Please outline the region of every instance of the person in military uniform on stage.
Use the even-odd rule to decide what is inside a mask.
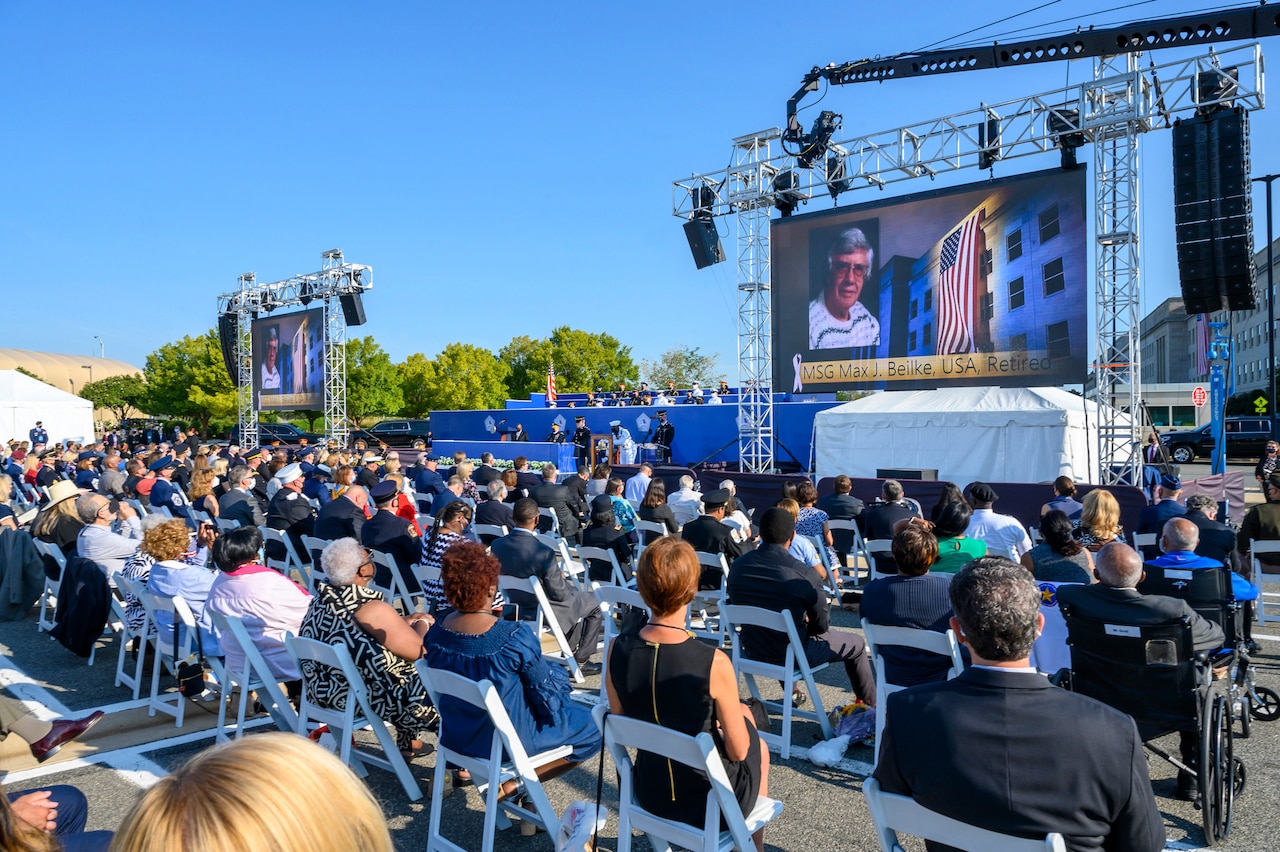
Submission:
[[[311,555],[302,545],[301,536],[313,534],[316,514],[307,499],[302,496],[303,476],[300,464],[290,463],[280,470],[274,478],[280,483],[280,488],[270,502],[267,513],[267,526],[284,532],[288,535],[300,559],[308,564],[311,560]],[[285,559],[285,551],[281,544],[269,541],[266,545],[268,557],[272,559]]]
[[[667,419],[667,412],[664,408],[657,411],[658,424],[652,431],[651,442],[657,446],[658,458],[659,463],[669,465],[672,461],[672,453],[671,449],[675,434],[675,427]]]
[[[409,592],[417,592],[420,587],[410,567],[421,559],[422,544],[417,532],[409,521],[396,515],[393,509],[398,491],[395,481],[384,480],[370,490],[369,495],[378,511],[362,525],[360,540],[365,547],[391,555]],[[391,578],[383,565],[375,565],[374,583],[384,588],[391,588]]]
[[[576,427],[572,440],[575,447],[575,458],[579,467],[589,464],[590,455],[591,431],[585,424],[585,415],[575,417]]]
[[[546,442],[553,443],[562,444],[566,442],[566,436],[558,423],[553,423],[551,427],[551,432],[545,440]]]

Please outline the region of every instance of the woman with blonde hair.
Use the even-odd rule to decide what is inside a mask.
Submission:
[[[219,505],[213,490],[216,480],[213,470],[208,467],[196,469],[191,475],[189,493],[191,504],[194,509],[204,512],[212,519],[217,519],[219,512]]]
[[[125,817],[111,845],[111,852],[200,852],[216,850],[274,850],[278,852],[390,852],[394,849],[383,813],[367,787],[333,754],[304,738],[284,733],[267,733],[235,741],[203,751],[145,792]],[[310,789],[323,791],[325,807],[315,807],[312,800],[279,781],[286,778],[306,778]]]
[[[1119,522],[1120,516],[1120,508],[1114,496],[1107,489],[1095,488],[1087,493],[1082,502],[1083,507],[1079,519],[1073,523],[1075,538],[1091,552],[1096,553],[1104,546],[1123,535],[1123,529]]]
[[[456,467],[456,475],[462,478],[463,482],[463,489],[460,496],[465,499],[469,499],[473,506],[480,498],[478,486],[472,477],[474,468],[474,464],[466,459],[458,463]]]
[[[79,496],[79,491],[71,481],[59,480],[49,487],[49,500],[40,510],[31,527],[31,534],[36,538],[59,547],[63,554],[68,556],[75,552],[79,533],[84,526],[75,509],[75,498]]]
[[[333,495],[335,499],[342,496],[355,482],[355,469],[349,465],[343,464],[335,469],[333,483],[334,486]]]

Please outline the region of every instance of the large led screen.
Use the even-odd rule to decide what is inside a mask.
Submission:
[[[259,410],[324,410],[324,383],[326,363],[324,309],[320,308],[289,314],[265,317],[253,321],[251,329],[253,360],[253,386]]]
[[[1086,373],[1088,283],[1085,169],[1044,172],[777,220],[771,226],[775,387],[795,392],[870,389],[925,389],[949,386],[1048,386],[1083,383]]]

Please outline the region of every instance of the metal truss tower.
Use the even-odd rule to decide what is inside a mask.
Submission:
[[[327,363],[324,396],[324,411],[327,428],[327,437],[337,442],[338,446],[346,446],[349,429],[346,413],[346,358],[347,328],[339,291],[333,288],[325,299],[326,349]],[[336,249],[322,253],[322,277],[342,282],[343,253]]]

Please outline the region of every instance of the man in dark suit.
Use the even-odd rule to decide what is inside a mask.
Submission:
[[[1236,534],[1230,527],[1217,521],[1218,503],[1208,494],[1195,494],[1187,497],[1185,518],[1195,524],[1199,531],[1199,542],[1194,551],[1198,555],[1219,561],[1226,565],[1236,573],[1240,573],[1240,561],[1236,546]]]
[[[495,541],[490,549],[500,563],[502,575],[524,578],[535,576],[539,578],[550,604],[556,621],[564,634],[584,675],[600,673],[601,664],[588,662],[595,650],[603,628],[602,614],[592,594],[572,589],[566,582],[555,552],[535,537],[539,515],[537,502],[530,498],[521,498],[513,506],[513,528],[510,534]],[[537,601],[532,594],[507,590],[508,599],[519,605],[522,617],[531,618],[537,607]]]
[[[1022,567],[1001,558],[984,557],[963,568],[952,581],[950,595],[955,614],[950,624],[971,651],[974,666],[954,680],[911,688],[888,697],[878,766],[873,774],[885,792],[909,796],[929,810],[994,831],[1031,838],[1060,831],[1072,850],[1124,849],[1133,852],[1155,852],[1165,847],[1164,825],[1152,792],[1142,743],[1131,717],[1093,700],[1058,688],[1030,667],[1029,653],[1043,623],[1040,593],[1031,575]],[[930,843],[932,850],[949,848]]]
[[[398,491],[395,481],[385,480],[372,489],[368,495],[377,509],[376,513],[362,524],[355,536],[365,547],[388,554],[394,561],[407,590],[411,593],[419,591],[420,586],[410,567],[420,561],[422,553],[421,541],[413,525],[407,520],[396,515],[393,507]],[[384,566],[376,565],[375,583],[384,588],[390,588],[392,579]]]
[[[473,523],[497,526],[506,526],[509,531],[515,527],[512,504],[505,502],[509,489],[500,480],[496,480],[489,483],[487,490],[489,499],[481,502],[477,505]],[[487,545],[491,544],[498,537],[486,534],[480,534],[481,542]]]
[[[367,492],[362,486],[352,485],[342,495],[323,506],[318,515],[312,535],[327,541],[348,537],[361,541],[363,526],[366,522],[366,507],[369,501]]]
[[[530,490],[529,497],[533,498],[539,507],[552,509],[556,515],[562,536],[567,539],[577,539],[579,526],[574,499],[566,486],[557,484],[557,468],[549,463],[542,469],[543,482]]]
[[[563,483],[569,490],[574,500],[574,506],[581,523],[585,526],[588,503],[586,488],[590,478],[591,472],[589,467],[585,465],[579,465],[574,476],[570,477]]]
[[[528,442],[529,438],[528,433],[520,423],[517,423],[510,440],[520,442]]]
[[[851,495],[852,484],[849,476],[841,474],[834,479],[834,493],[822,498],[817,502],[816,507],[826,512],[830,520],[857,520],[865,509],[863,501]],[[853,533],[845,530],[831,530],[834,547],[842,563],[846,561],[848,555],[853,549]]]
[[[422,461],[422,467],[415,476],[413,481],[414,489],[418,497],[419,511],[431,509],[434,498],[445,491],[447,487],[445,479],[438,472],[438,459],[428,456]]]
[[[897,479],[887,479],[883,482],[881,499],[866,507],[858,519],[863,538],[867,540],[893,540],[895,527],[899,522],[921,516],[918,512],[905,502],[903,487]],[[874,557],[877,571],[881,573],[896,573],[896,566],[891,555],[876,553]]]
[[[241,465],[231,469],[228,475],[231,489],[219,498],[219,517],[237,521],[243,526],[261,526],[265,521],[263,510],[252,490],[257,479],[251,468]]]
[[[731,528],[723,522],[732,495],[728,489],[720,488],[703,495],[704,514],[685,524],[681,531],[681,537],[699,552],[722,553],[729,564],[750,550],[748,545],[734,539]],[[699,589],[719,589],[723,576],[719,570],[703,566],[699,584]]]
[[[805,654],[811,665],[843,660],[855,696],[870,704],[875,702],[875,686],[865,641],[859,634],[831,629],[828,605],[819,574],[790,555],[788,550],[795,534],[795,520],[787,510],[773,506],[760,515],[760,547],[736,559],[731,566],[727,586],[730,604],[751,606],[789,614],[805,646]],[[784,633],[745,625],[741,632],[742,650],[748,657],[772,664],[784,663],[789,640]]]
[[[301,536],[314,534],[315,512],[307,500],[301,496],[303,477],[300,465],[292,463],[279,470],[275,477],[280,483],[280,488],[270,502],[266,515],[266,523],[268,527],[287,533],[300,559],[308,564],[311,560],[311,554],[302,547]],[[285,555],[284,547],[275,542],[267,542],[267,556],[273,559],[283,559]]]
[[[501,474],[492,464],[494,459],[492,453],[486,452],[481,454],[481,464],[473,471],[472,478],[478,488],[485,488],[491,482],[500,478]]]
[[[1181,618],[1190,618],[1195,652],[1212,651],[1222,646],[1225,637],[1221,627],[1203,618],[1184,600],[1160,595],[1143,595],[1135,589],[1145,576],[1142,559],[1133,549],[1120,542],[1113,542],[1100,549],[1095,564],[1095,574],[1100,582],[1092,585],[1075,584],[1059,585],[1057,592],[1058,601],[1080,616],[1109,623],[1132,626],[1159,624]],[[1184,762],[1194,767],[1198,759],[1198,735],[1194,732],[1183,732],[1180,736],[1181,754]],[[1192,802],[1198,797],[1198,785],[1194,776],[1180,771],[1178,775],[1177,796]]]
[[[1175,474],[1163,474],[1155,490],[1156,502],[1141,508],[1136,532],[1140,534],[1154,533],[1158,536],[1162,534],[1165,523],[1172,518],[1185,515],[1185,507],[1177,501],[1181,494],[1181,481]],[[1145,559],[1155,558],[1160,552],[1158,547],[1143,547],[1142,552]]]

